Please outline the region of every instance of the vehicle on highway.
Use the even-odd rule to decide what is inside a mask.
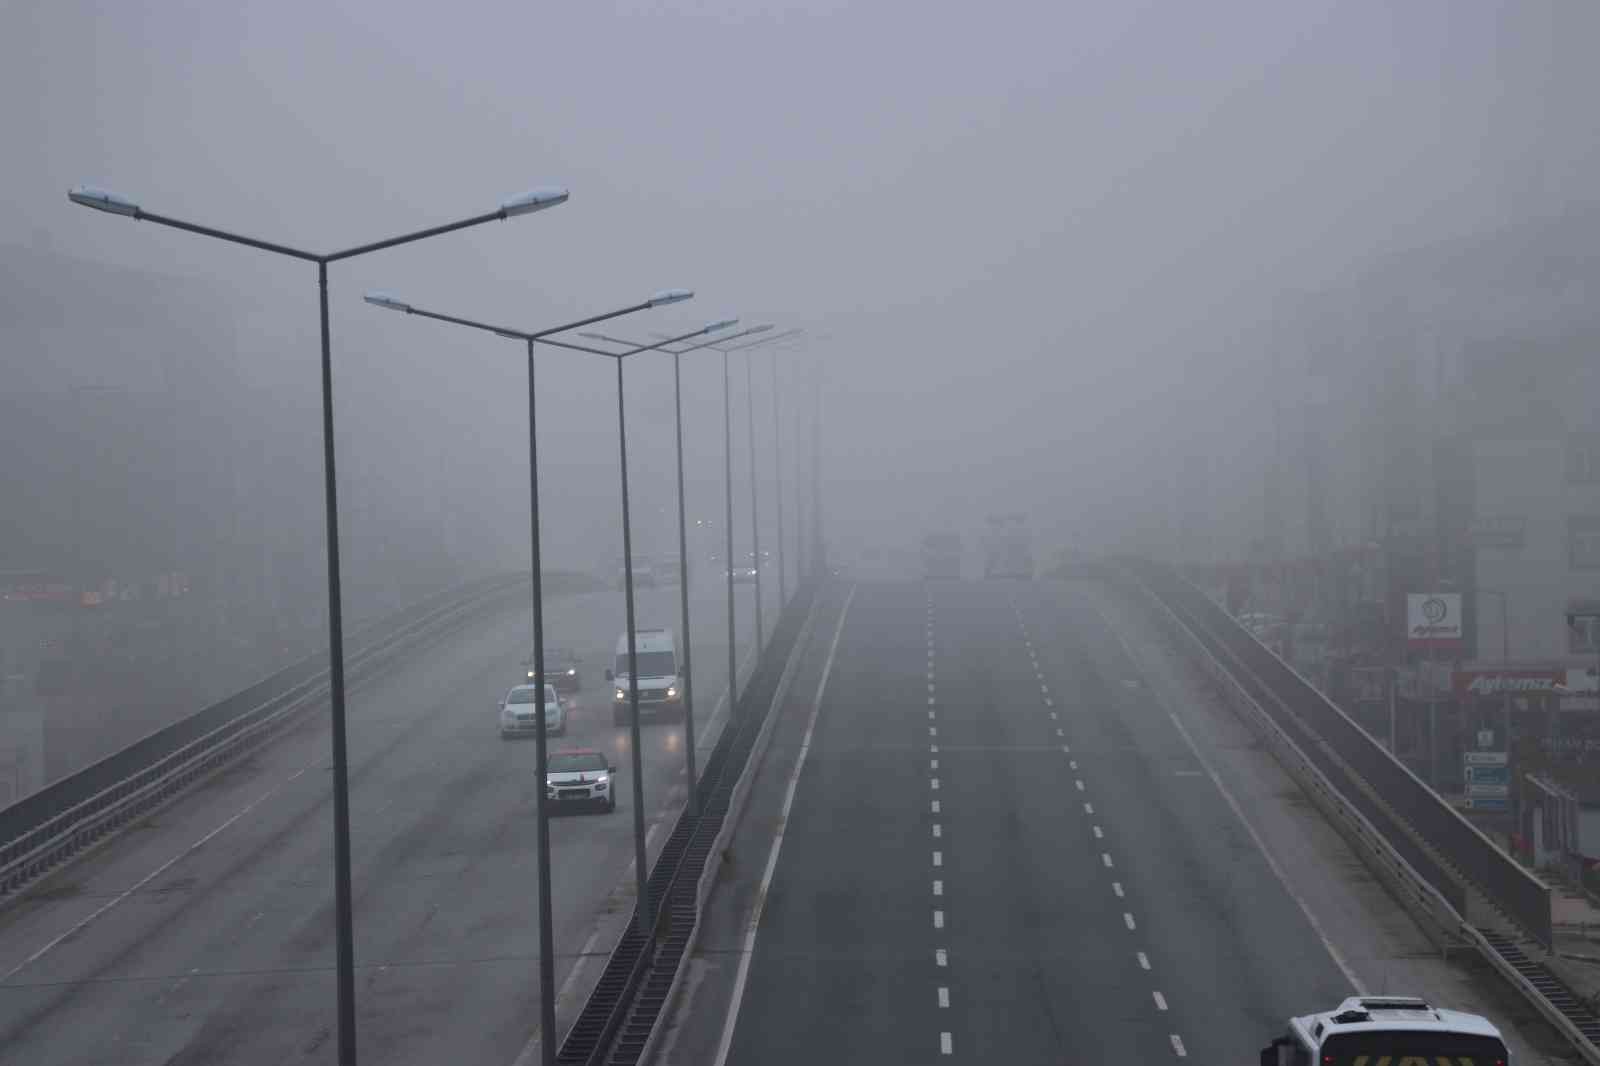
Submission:
[[[1403,1066],[1413,1063],[1429,1066],[1509,1066],[1509,1053],[1497,1027],[1480,1015],[1434,1007],[1416,996],[1349,997],[1332,1010],[1288,1019],[1288,1031],[1259,1052],[1260,1066]]]
[[[1035,568],[1031,537],[1025,515],[1014,513],[989,516],[984,541],[984,578],[1013,578],[1032,579]]]
[[[548,754],[546,769],[546,795],[558,811],[586,807],[612,813],[616,809],[615,787],[616,769],[602,752],[590,749],[574,749]]]
[[[548,682],[554,685],[559,693],[572,693],[581,690],[581,658],[571,649],[545,649],[545,668]],[[535,681],[535,667],[534,658],[531,653],[524,661],[527,681],[531,683]]]
[[[962,543],[959,535],[951,532],[926,533],[921,542],[922,573],[925,579],[957,579],[961,578],[962,552]]]
[[[632,567],[633,584],[635,588],[655,588],[659,582],[657,572],[653,564],[646,560],[635,560]],[[619,563],[616,569],[615,586],[620,589],[625,587],[627,574],[624,566]]]
[[[535,735],[538,727],[538,712],[537,689],[532,685],[519,685],[510,689],[498,706],[500,735],[504,738]],[[565,735],[567,710],[554,685],[547,683],[545,687],[543,710],[547,737]]]
[[[683,714],[682,685],[673,631],[665,628],[639,629],[635,634],[635,652],[638,670],[637,682],[640,718],[677,719]],[[614,726],[628,725],[631,710],[628,641],[626,632],[617,638],[614,667],[606,671],[606,678],[613,683],[612,717]]]

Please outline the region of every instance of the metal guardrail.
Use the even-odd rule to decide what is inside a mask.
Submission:
[[[736,716],[723,731],[706,762],[696,788],[701,812],[696,818],[681,810],[667,841],[652,867],[646,886],[658,921],[649,942],[637,930],[637,905],[626,931],[612,952],[602,976],[560,1046],[556,1057],[560,1066],[632,1066],[654,1040],[655,1025],[675,991],[682,962],[698,924],[701,899],[699,887],[725,825],[735,789],[745,776],[757,738],[775,716],[773,707],[800,650],[801,609],[809,621],[815,587],[803,586],[794,596],[767,648],[791,646],[780,674],[771,659],[759,663],[732,713]]]
[[[1479,889],[1519,927],[1547,948],[1553,943],[1550,888],[1500,849],[1333,703],[1325,698],[1200,591],[1167,567],[1141,560],[1127,565],[1161,599],[1193,617],[1205,633],[1227,648],[1274,697],[1283,711],[1341,761],[1351,774],[1351,784],[1367,784],[1388,812],[1402,813],[1412,832]],[[1441,870],[1434,886],[1447,893],[1448,875]],[[1422,869],[1432,879],[1434,870]],[[1404,847],[1392,833],[1391,840]]]
[[[1203,623],[1166,600],[1146,583],[1133,566],[1134,578],[1112,573],[1143,595],[1160,628],[1195,660],[1199,662],[1234,710],[1256,734],[1329,820],[1357,848],[1358,854],[1443,949],[1452,942],[1474,949],[1568,1040],[1590,1066],[1600,1066],[1600,1026],[1594,1014],[1574,998],[1540,964],[1529,962],[1508,938],[1496,936],[1497,944],[1463,917],[1464,907],[1457,906],[1395,848],[1392,836],[1379,831],[1337,786],[1256,697],[1264,689],[1246,666],[1207,638]]]
[[[326,655],[308,658],[234,695],[160,730],[0,812],[0,829],[6,834],[0,848],[0,902],[14,897],[34,881],[159,806],[266,740],[327,692]],[[424,600],[356,632],[359,649],[347,657],[347,679],[359,684],[375,667],[489,605],[526,582],[525,578],[501,576],[468,584]]]

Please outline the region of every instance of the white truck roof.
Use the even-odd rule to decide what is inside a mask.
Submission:
[[[675,652],[675,646],[672,630],[665,628],[635,629],[635,644],[637,653],[656,652]],[[625,657],[628,653],[628,644],[627,633],[622,633],[617,639],[615,655]]]

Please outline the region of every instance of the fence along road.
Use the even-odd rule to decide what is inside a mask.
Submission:
[[[333,935],[326,716],[310,714],[276,741],[48,881],[0,916],[0,1063],[227,1062],[268,1065],[326,1057],[333,1018]],[[416,654],[400,656],[351,697],[351,724],[358,1030],[364,1059],[400,1064],[451,1061],[511,1062],[529,1040],[538,985],[533,802],[539,780],[531,743],[500,741],[494,706],[519,675],[530,645],[526,607],[514,594],[507,609],[487,613]],[[631,781],[623,780],[617,814],[557,818],[551,827],[559,982],[591,934],[632,858]],[[626,766],[626,732],[611,727],[608,691],[600,677],[621,626],[620,594],[610,590],[562,598],[550,612],[551,643],[571,646],[586,657],[584,685],[569,735],[555,745],[606,749]],[[717,734],[711,716],[721,689],[721,588],[695,589],[699,726],[710,742]],[[654,821],[682,797],[682,730],[676,725],[649,725],[645,731],[647,817]],[[640,592],[640,625],[670,624],[678,614],[676,587]]]

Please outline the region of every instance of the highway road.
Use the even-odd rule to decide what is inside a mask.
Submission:
[[[729,1063],[812,1063],[823,1032],[830,1063],[1017,1062],[1253,1062],[1262,1043],[1292,1013],[1336,1003],[1352,984],[1208,774],[1178,720],[1149,696],[1113,632],[1072,582],[860,583],[848,609],[798,774],[775,865],[769,866],[752,951],[725,953],[745,960],[726,1037]],[[708,1044],[686,1031],[674,1061],[707,1054]]]
[[[326,713],[314,713],[284,738],[40,886],[32,896],[0,914],[0,1063],[238,1063],[268,1065],[334,1061],[331,779]],[[350,697],[358,1033],[363,1061],[389,1064],[512,1063],[527,1046],[538,1016],[533,742],[499,740],[495,707],[506,688],[520,679],[531,642],[526,608],[488,614]],[[599,931],[606,914],[630,909],[634,783],[627,773],[627,731],[611,727],[608,690],[601,675],[624,621],[620,592],[605,591],[551,600],[546,610],[549,647],[572,647],[586,658],[584,686],[569,736],[552,745],[598,747],[612,752],[623,778],[615,814],[556,818],[552,831],[558,980],[566,980],[580,951],[605,951]],[[725,715],[712,720],[726,685],[724,586],[708,581],[693,596],[698,747],[709,748]],[[684,800],[682,726],[645,725],[645,811],[652,825]],[[640,591],[639,626],[678,624],[677,588]],[[741,662],[750,639],[752,590],[739,588]]]

